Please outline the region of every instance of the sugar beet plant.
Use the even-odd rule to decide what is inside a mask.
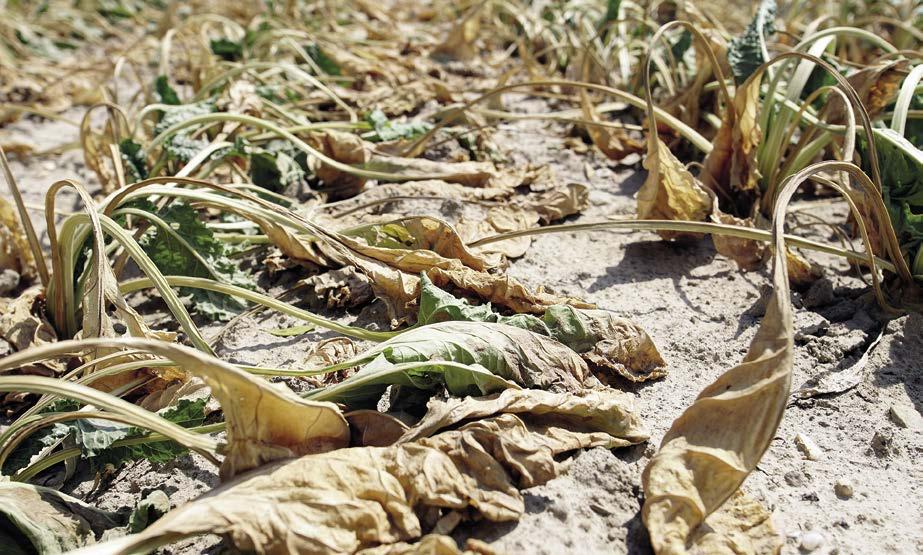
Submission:
[[[41,245],[10,163],[0,156],[11,200],[0,199],[0,268],[18,279],[0,300],[0,333],[14,352],[0,360],[0,387],[10,419],[0,435],[2,539],[25,550],[135,553],[205,533],[223,533],[240,549],[262,552],[354,551],[399,542],[417,549],[457,548],[448,534],[463,519],[514,520],[525,511],[520,490],[555,476],[554,456],[590,446],[625,447],[648,439],[624,386],[668,375],[653,338],[632,321],[577,299],[532,288],[505,273],[510,259],[524,255],[534,234],[605,229],[650,230],[673,242],[710,233],[717,251],[749,270],[771,262],[773,294],[745,361],[719,377],[673,425],[644,472],[644,520],[658,554],[708,548],[714,538],[743,534],[767,550],[777,549],[766,509],[738,489],[772,441],[788,400],[794,349],[789,287],[807,284],[820,272],[804,254],[813,250],[847,258],[869,278],[881,304],[891,310],[916,309],[923,266],[920,93],[917,13],[883,1],[814,21],[763,1],[751,21],[723,26],[704,4],[566,1],[542,6],[510,0],[490,0],[428,11],[400,1],[387,13],[371,3],[247,2],[233,8],[198,1],[184,7],[154,2],[77,3],[58,13],[52,6],[21,23],[25,6],[6,4],[1,53],[16,52],[15,72],[55,57],[45,46],[100,49],[115,60],[77,103],[88,105],[80,122],[58,113],[71,103],[25,102],[4,90],[4,118],[33,113],[70,122],[98,188],[67,179],[49,185],[43,208],[48,245]],[[641,155],[647,174],[634,219],[562,223],[589,203],[587,185],[561,182],[549,167],[518,167],[492,137],[497,122],[534,118],[567,127],[574,148],[595,149],[614,162]],[[89,467],[100,479],[127,460],[169,461],[190,450],[220,469],[221,487],[163,516],[163,498],[147,497],[130,513],[107,513],[45,485]],[[266,309],[285,314],[299,325],[270,332],[289,337],[324,331],[303,364],[285,368],[226,362],[219,347],[224,331]],[[789,203],[809,182],[816,194],[842,196],[863,251],[784,233]],[[375,325],[347,324],[346,313],[374,299],[387,316]],[[451,221],[431,215],[433,203],[455,203],[470,214]],[[80,210],[60,217],[62,194],[77,195]],[[514,99],[540,100],[544,113],[518,111]],[[319,299],[310,310],[294,300],[306,291]],[[728,428],[728,415],[753,424]],[[152,323],[151,304],[168,316]],[[279,286],[284,275],[297,277],[294,287]]]

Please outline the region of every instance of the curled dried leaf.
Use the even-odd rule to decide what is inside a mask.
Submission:
[[[517,520],[526,508],[519,488],[537,486],[555,477],[560,469],[554,457],[576,449],[598,446],[608,447],[625,443],[603,431],[572,431],[564,426],[536,429],[513,414],[504,414],[421,440],[384,448],[356,447],[274,463],[224,485],[193,502],[172,511],[139,534],[95,547],[97,554],[125,552],[162,545],[182,538],[208,533],[225,534],[238,549],[263,553],[317,552],[354,552],[360,549],[416,540],[435,526],[420,517],[433,509],[455,514],[456,521],[474,516],[497,522]]]
[[[33,280],[37,274],[36,263],[24,231],[19,221],[16,211],[6,198],[0,197],[0,271],[12,270],[27,280]]]
[[[43,289],[39,286],[33,286],[14,299],[0,299],[0,338],[8,342],[16,352],[55,342],[57,338],[56,332],[45,316],[45,298]],[[49,360],[38,363],[28,364],[20,369],[21,373],[49,376],[56,376],[64,373],[67,365],[55,360]]]
[[[313,147],[327,156],[341,163],[353,165],[360,165],[366,163],[371,157],[366,143],[355,134],[331,130],[320,133],[314,133],[310,135],[307,142]],[[352,196],[359,192],[365,183],[365,178],[349,174],[318,161],[312,157],[310,159],[315,175],[327,185],[336,188],[338,192],[337,196],[346,197]]]
[[[681,162],[673,154],[664,142],[660,140],[655,131],[650,130],[648,140],[648,152],[643,164],[649,172],[637,196],[637,213],[639,219],[652,219],[704,221],[712,211],[712,200],[706,190]],[[659,232],[664,239],[674,239],[690,235],[679,232]]]
[[[713,142],[713,148],[706,157],[703,164],[704,168],[699,177],[704,185],[714,191],[720,199],[725,199],[733,205],[743,202],[753,204],[759,191],[759,174],[756,161],[757,149],[762,137],[759,121],[761,73],[750,78],[737,89],[732,106],[727,107],[724,112],[721,125]],[[744,190],[750,193],[743,201],[739,198]],[[741,210],[748,211],[751,206],[740,206]]]
[[[616,161],[622,160],[629,155],[642,152],[644,148],[644,143],[631,137],[624,128],[615,128],[589,124],[585,124],[586,131],[597,148],[610,159]],[[581,106],[585,120],[592,122],[599,123],[600,119],[594,108],[585,90],[581,89]]]
[[[555,393],[536,389],[521,390],[510,389],[485,397],[451,398],[446,399],[432,398],[427,405],[427,411],[423,418],[400,437],[400,442],[404,443],[430,436],[441,430],[466,421],[503,413],[515,414],[533,424],[564,426],[572,430],[596,430],[605,432],[629,445],[646,441],[649,436],[634,410],[633,396],[627,393],[606,389],[569,393]]]
[[[766,314],[742,362],[719,377],[702,391],[695,401],[673,424],[665,436],[659,451],[650,461],[642,475],[645,497],[642,515],[656,553],[685,553],[690,549],[702,523],[734,494],[759,461],[774,437],[788,401],[793,361],[792,314],[783,230],[785,209],[798,184],[795,180],[780,192],[773,224],[773,294],[768,303]]]
[[[106,531],[123,526],[127,523],[127,515],[102,511],[80,500],[50,488],[17,482],[0,482],[0,513],[5,524],[0,529],[0,541],[6,553],[61,553],[96,543]]]

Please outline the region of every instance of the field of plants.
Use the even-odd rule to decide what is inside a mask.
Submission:
[[[498,553],[822,554],[923,552],[923,170],[923,4],[915,0],[743,2],[633,0],[237,0],[0,0],[0,475],[0,553],[317,553],[410,554]]]

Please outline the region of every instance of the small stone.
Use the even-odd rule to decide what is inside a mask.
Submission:
[[[904,428],[909,428],[915,430],[923,429],[923,418],[915,409],[902,405],[890,405],[888,415],[891,421],[898,426]]]
[[[799,471],[790,471],[784,474],[784,479],[787,484],[793,487],[799,487],[803,486],[807,484],[807,479],[804,473]]]
[[[0,272],[0,296],[6,296],[16,289],[20,283],[20,274],[11,269],[5,269]]]
[[[795,444],[806,460],[817,461],[824,459],[823,450],[808,436],[799,432],[795,437]]]
[[[846,500],[852,498],[854,491],[852,485],[848,482],[844,480],[836,480],[834,487],[834,491],[838,498]]]
[[[803,533],[800,538],[799,547],[800,551],[804,553],[810,553],[822,548],[826,541],[822,533],[812,530],[810,530]]]

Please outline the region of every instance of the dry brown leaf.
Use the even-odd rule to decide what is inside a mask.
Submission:
[[[518,202],[490,208],[485,218],[474,220],[461,219],[456,226],[459,235],[466,244],[482,238],[503,233],[534,228],[542,224],[547,224],[582,211],[588,205],[588,186],[572,182],[566,186],[550,190]],[[531,237],[526,236],[489,244],[474,249],[480,253],[499,253],[509,258],[517,258],[523,256],[531,244]]]
[[[581,331],[586,344],[567,342],[571,347],[578,351],[583,358],[597,369],[607,369],[632,382],[641,382],[661,378],[667,375],[666,363],[662,357],[652,339],[645,330],[630,320],[618,317],[614,313],[604,310],[583,310],[574,312],[580,315],[580,322],[584,327]],[[608,377],[604,375],[604,381],[608,381]]]
[[[610,159],[616,161],[622,160],[630,154],[639,153],[644,150],[644,143],[629,136],[624,128],[616,128],[585,124],[584,126],[594,145]],[[592,104],[585,89],[581,89],[581,106],[585,120],[597,123],[601,121]]]
[[[465,162],[442,162],[421,158],[410,158],[373,155],[370,161],[365,164],[365,169],[396,174],[400,175],[402,179],[409,180],[419,179],[427,180],[435,176],[444,181],[461,184],[470,187],[511,187],[518,184],[518,180],[496,169],[492,163],[488,162],[469,161]]]
[[[720,254],[732,259],[743,270],[754,270],[762,266],[767,250],[765,244],[758,241],[714,233],[712,238],[716,251]],[[742,219],[722,212],[716,206],[711,219],[717,223],[749,227],[756,227],[752,218]]]
[[[727,107],[724,113],[721,126],[713,142],[713,148],[706,157],[703,164],[704,168],[699,177],[704,185],[713,190],[721,198],[736,203],[741,191],[751,191],[754,196],[746,200],[753,203],[759,190],[759,173],[757,169],[756,154],[762,135],[759,125],[760,93],[761,74],[757,74],[745,82],[736,90],[732,106]]]
[[[344,237],[344,243],[354,251],[376,259],[385,261],[394,260],[394,264],[402,269],[416,274],[432,267],[446,267],[445,261],[456,261],[470,268],[480,271],[485,271],[499,266],[499,260],[490,259],[471,251],[451,224],[429,216],[403,218],[380,224],[367,225],[341,232]]]
[[[781,551],[784,540],[775,530],[772,524],[771,515],[762,505],[739,490],[718,510],[707,518],[704,525],[697,529],[691,539],[690,553],[694,555],[738,555],[742,554],[763,555],[774,555]]]
[[[332,270],[305,279],[300,282],[308,289],[307,299],[311,306],[322,307],[329,309],[340,308],[354,308],[365,304],[372,300],[373,296],[372,288],[368,278],[351,266]]]
[[[906,59],[890,62],[884,62],[864,68],[850,75],[847,80],[855,88],[860,100],[872,118],[881,113],[894,99],[901,84],[906,76],[909,63]],[[833,95],[829,103],[827,121],[831,123],[845,123],[846,113],[842,98],[838,95]]]
[[[798,253],[790,249],[786,253],[786,257],[789,276],[789,281],[792,286],[799,289],[809,286],[822,276],[822,271],[808,260]]]
[[[13,270],[28,282],[37,276],[36,262],[29,244],[15,209],[6,198],[0,196],[0,271],[7,270]]]
[[[434,55],[440,58],[464,61],[472,60],[479,52],[475,44],[480,30],[480,16],[478,12],[483,4],[477,4],[462,16],[461,21],[452,22],[447,38],[433,50]]]
[[[396,443],[408,430],[408,425],[392,415],[371,409],[353,410],[345,415],[350,427],[351,435],[351,446],[385,447]]]
[[[649,437],[634,409],[634,397],[630,394],[610,389],[587,390],[574,393],[557,393],[536,389],[509,389],[484,397],[451,398],[445,399],[431,398],[427,405],[427,411],[423,418],[400,437],[400,444],[431,436],[439,431],[456,425],[466,420],[478,419],[502,413],[515,414],[534,425],[564,426],[571,430],[594,430],[603,431],[623,441],[625,446],[646,441]]]
[[[309,136],[307,141],[310,145],[330,158],[345,164],[360,165],[369,161],[370,153],[366,143],[355,134],[331,130],[320,133],[313,133]],[[328,186],[336,188],[340,197],[351,197],[360,191],[365,183],[365,178],[343,172],[339,170],[310,157],[309,161],[316,176]]]
[[[55,330],[45,317],[45,300],[43,287],[36,285],[26,290],[14,299],[0,299],[0,337],[11,345],[16,352],[57,341]],[[52,359],[38,363],[30,364],[20,369],[22,373],[54,377],[64,373],[66,366],[62,361]]]
[[[674,156],[665,143],[659,139],[655,131],[651,130],[648,137],[648,153],[642,164],[649,172],[637,196],[637,213],[639,219],[651,219],[704,221],[712,211],[712,201],[710,195],[682,163]],[[658,233],[665,239],[673,239],[690,235],[679,232],[662,231]]]
[[[434,532],[421,537],[420,541],[414,543],[402,542],[359,550],[356,555],[500,555],[502,554],[483,541],[473,538],[469,538],[465,541],[464,550],[459,549],[453,537]],[[445,521],[451,522],[456,520],[460,521],[461,517],[451,518],[458,513],[451,513]],[[437,530],[442,527],[444,521],[440,521]]]
[[[351,553],[364,548],[415,540],[440,524],[425,516],[447,512],[455,522],[468,514],[496,522],[517,520],[524,512],[524,500],[518,489],[539,485],[555,477],[560,469],[554,457],[578,448],[619,446],[624,442],[602,431],[578,432],[551,426],[538,432],[515,415],[504,414],[415,442],[383,448],[369,447],[348,448],[272,464],[221,486],[202,497],[167,514],[140,534],[95,547],[95,553],[128,552],[141,546],[151,546],[206,533],[225,534],[238,549],[260,553]]]
[[[646,497],[641,513],[656,554],[679,554],[688,552],[699,527],[736,492],[749,473],[754,469],[774,437],[788,400],[793,360],[792,316],[783,231],[785,208],[796,188],[789,186],[781,191],[773,224],[773,294],[768,303],[766,314],[742,363],[724,373],[702,391],[694,402],[673,424],[665,436],[659,451],[651,460],[641,476]]]

